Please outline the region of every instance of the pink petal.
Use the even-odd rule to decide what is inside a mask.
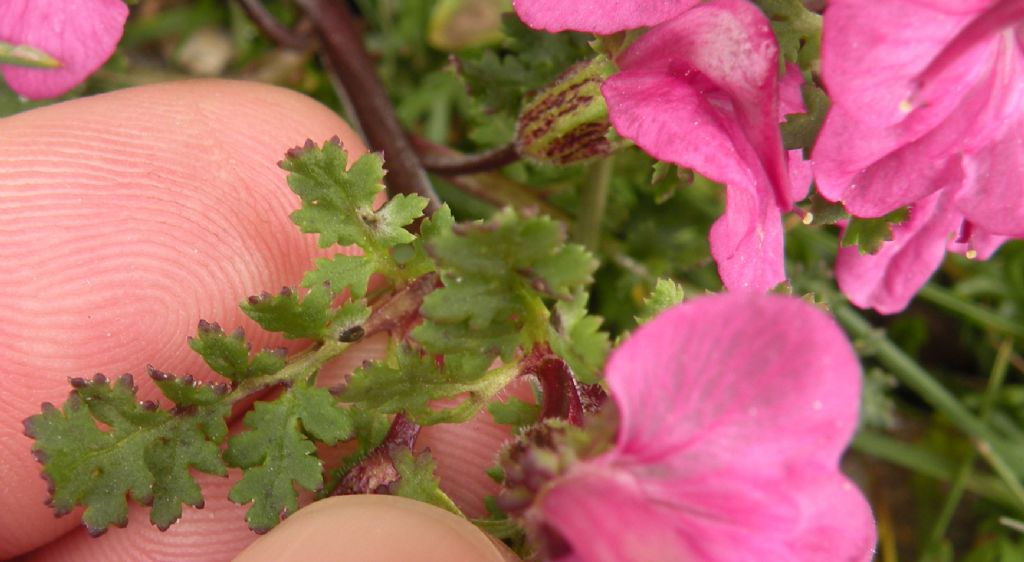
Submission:
[[[790,476],[791,481],[799,484],[799,495],[801,519],[797,533],[791,542],[795,560],[817,561],[832,560],[846,562],[871,562],[877,537],[872,510],[858,488],[842,475],[836,472],[801,465]]]
[[[721,0],[703,4],[655,28],[637,41],[619,60],[621,72],[607,80],[602,89],[609,106],[610,118],[617,131],[657,158],[691,168],[729,188],[726,214],[711,232],[712,249],[725,285],[731,289],[766,290],[784,280],[779,204],[788,208],[793,199],[778,129],[777,48],[768,21],[759,10],[743,0]]]
[[[914,81],[930,62],[960,30],[971,21],[977,12],[952,13],[911,1],[894,1],[832,0],[825,13],[822,42],[822,76],[834,103],[856,113],[857,118],[874,126],[887,126],[901,121],[907,117],[906,107],[900,107],[915,93]],[[934,81],[953,103],[963,91],[961,84],[972,82],[984,46],[976,46],[971,53],[946,69]],[[948,103],[920,109],[932,116],[933,123],[943,119],[953,108]]]
[[[804,83],[804,79],[798,66],[791,63],[786,65],[786,70],[779,84],[780,122],[784,122],[787,114],[802,114],[807,111],[802,96],[801,87]],[[786,151],[791,190],[790,195],[791,201],[800,201],[806,197],[813,179],[813,173],[810,161],[803,159],[803,150],[798,149]]]
[[[843,108],[834,106],[827,118],[814,152],[815,173],[821,193],[829,199],[841,201],[853,215],[865,217],[877,217],[914,202],[940,189],[959,186],[962,180],[959,155],[984,146],[1007,131],[1010,115],[1019,114],[1024,91],[1020,85],[1024,82],[1024,61],[1015,45],[1002,41],[992,43],[992,57],[984,62],[985,73],[960,100],[957,109],[931,130],[915,139],[920,119],[916,110],[908,120],[891,127],[880,128],[867,125]]]
[[[972,48],[1017,25],[1024,17],[1024,4],[1017,0],[999,0],[975,18],[933,59],[925,70],[916,78],[919,85],[926,87],[956,61],[970,52]],[[1012,30],[1005,34],[1008,40],[1015,43]]]
[[[856,247],[840,248],[835,268],[838,285],[851,302],[862,308],[872,308],[883,314],[892,314],[902,311],[941,263],[946,251],[947,242],[955,236],[964,218],[952,204],[951,192],[940,192],[924,198],[912,207],[907,221],[893,228],[894,240],[885,244],[879,253],[872,255],[861,255]]]
[[[572,549],[572,555],[559,560],[578,562],[638,562],[661,561],[755,562],[868,561],[874,541],[873,523],[865,500],[837,471],[838,458],[853,432],[858,412],[860,369],[848,340],[832,320],[817,308],[797,298],[733,293],[700,298],[672,308],[636,331],[612,356],[607,371],[611,393],[619,407],[621,421],[617,445],[608,454],[576,465],[542,492],[540,502],[527,516],[536,525],[545,521]],[[832,516],[825,515],[830,505],[837,509]]]
[[[968,220],[990,232],[1024,238],[1024,120],[1018,120],[1010,126],[1005,136],[991,143],[980,151],[964,158],[964,167],[966,174],[965,188],[957,195],[956,204]]]
[[[861,368],[846,337],[829,316],[798,298],[734,293],[694,299],[669,310],[638,329],[610,358],[605,375],[622,417],[616,452],[635,463],[666,462],[690,474],[714,473],[717,469],[740,461],[770,473],[791,458],[834,466],[857,424]]]
[[[513,7],[521,19],[532,28],[556,32],[567,30],[583,31],[599,34],[608,34],[630,29],[652,26],[672,18],[698,4],[701,0],[513,0]]]
[[[678,481],[670,492],[649,489],[645,481],[618,467],[597,463],[579,465],[543,492],[539,513],[532,514],[546,522],[572,547],[573,557],[558,561],[601,562],[760,562],[767,560],[791,560],[788,542],[800,521],[799,503],[785,482],[750,479],[748,474],[723,473],[703,481]]]
[[[63,66],[58,69],[34,69],[0,64],[0,71],[11,88],[22,96],[33,99],[54,97],[64,94],[101,66],[113,53],[121,36],[129,10],[122,0],[0,0],[0,40],[27,45],[43,50],[61,62]]]
[[[961,232],[959,236],[950,240],[947,244],[947,251],[967,256],[972,259],[987,260],[1005,243],[1011,238],[1005,236],[988,232],[965,221],[961,226]],[[970,237],[964,240],[960,239],[965,228],[970,228]]]

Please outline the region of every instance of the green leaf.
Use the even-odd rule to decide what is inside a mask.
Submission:
[[[245,379],[274,373],[285,366],[284,350],[262,351],[250,360],[250,347],[245,341],[244,332],[240,327],[228,336],[217,323],[209,323],[204,320],[200,320],[196,336],[188,339],[189,346],[200,355],[211,369],[236,383]]]
[[[503,19],[504,33],[506,37],[499,54],[492,49],[460,57],[459,71],[473,95],[492,112],[518,113],[519,105],[523,97],[555,79],[563,70],[592,53],[587,43],[591,36],[580,33],[565,33],[553,34],[532,30],[511,14],[507,14]]]
[[[757,0],[757,3],[769,18],[780,48],[780,65],[787,62],[800,64],[802,69],[809,69],[820,60],[820,49],[822,16],[807,9],[802,0]]]
[[[552,350],[566,361],[579,381],[586,383],[596,383],[611,348],[609,333],[600,331],[603,321],[602,317],[587,315],[587,294],[580,290],[573,301],[556,303],[553,325],[550,330],[549,340]]]
[[[444,286],[426,296],[420,310],[426,321],[413,331],[413,337],[434,354],[477,354],[485,364],[498,355],[508,358],[518,345],[528,345],[547,338],[548,311],[541,301],[545,298],[570,298],[574,289],[590,282],[597,261],[579,245],[566,245],[564,227],[547,217],[522,217],[507,208],[485,223],[461,225],[436,237],[428,246],[438,266]]]
[[[291,396],[295,403],[295,408],[300,414],[303,429],[307,434],[328,445],[333,445],[339,442],[350,438],[353,433],[353,421],[346,411],[338,407],[335,399],[327,389],[311,386],[295,386],[290,392]]]
[[[395,245],[412,242],[415,238],[405,227],[421,216],[427,202],[424,198],[414,195],[399,195],[392,198],[378,211],[374,211],[374,204],[377,194],[383,190],[383,160],[379,154],[362,155],[347,171],[347,154],[335,137],[319,148],[309,140],[305,146],[291,150],[280,166],[289,172],[288,184],[302,201],[302,207],[292,214],[292,219],[304,233],[318,233],[320,247],[355,244],[360,246],[369,260],[377,265],[386,260],[387,250]]]
[[[636,318],[638,324],[644,324],[663,311],[683,301],[685,294],[683,287],[671,279],[663,278],[659,278],[656,282],[655,287],[644,301],[643,306]]]
[[[414,456],[410,449],[400,449],[392,452],[392,461],[400,476],[399,481],[391,487],[391,492],[395,495],[416,500],[430,504],[460,516],[464,515],[449,497],[440,488],[438,478],[435,474],[436,464],[428,449]]]
[[[454,395],[464,391],[464,387],[443,378],[440,369],[435,361],[408,348],[401,348],[390,357],[388,362],[377,362],[366,364],[355,371],[341,396],[342,401],[359,404],[364,409],[390,414],[406,411],[411,413],[428,411],[429,401]]]
[[[831,225],[850,218],[850,215],[846,212],[841,203],[834,203],[826,199],[816,190],[810,195],[810,207],[809,211],[812,219],[812,224],[819,225]]]
[[[874,254],[880,251],[885,242],[893,240],[892,226],[900,224],[909,218],[909,208],[901,208],[882,217],[876,218],[868,218],[852,217],[848,222],[841,241],[841,247],[858,246],[858,250],[862,255],[869,254]]]
[[[510,425],[517,429],[535,423],[539,420],[540,412],[540,406],[513,397],[505,402],[494,402],[489,405],[488,409],[492,416],[495,423],[500,424]]]
[[[780,126],[784,144],[786,150],[802,149],[804,158],[809,159],[815,143],[831,104],[830,100],[823,90],[812,83],[804,83],[801,87],[801,91],[807,112],[799,114],[789,114],[785,116],[785,121]]]
[[[44,465],[43,472],[52,485],[51,504],[58,514],[67,513],[77,505],[85,506],[83,522],[92,535],[102,534],[109,525],[126,525],[128,513],[127,496],[142,504],[152,503],[151,521],[164,530],[181,516],[181,504],[202,505],[202,495],[188,469],[219,475],[227,474],[219,455],[218,439],[204,439],[219,432],[210,424],[211,412],[226,413],[226,409],[213,408],[201,419],[185,410],[174,416],[150,403],[139,403],[131,376],[126,375],[111,384],[101,374],[91,381],[73,379],[74,391],[61,409],[45,403],[41,413],[26,420],[26,433],[37,441],[32,448]],[[103,430],[96,425],[97,420],[109,429]]]
[[[302,300],[293,289],[283,288],[279,294],[273,295],[266,293],[251,297],[241,304],[242,311],[268,331],[283,333],[285,337],[292,339],[304,338],[319,340],[324,338],[331,312],[330,306],[333,294],[329,288],[321,285],[312,288]]]
[[[308,288],[320,286],[328,283],[333,292],[337,294],[349,288],[353,299],[362,298],[366,293],[370,277],[375,272],[376,264],[363,256],[351,256],[339,254],[330,259],[320,258],[316,260],[316,268],[307,272],[302,281],[302,286]]]
[[[323,485],[322,465],[316,454],[316,448],[309,435],[328,443],[333,443],[351,436],[352,424],[346,412],[335,405],[333,399],[327,390],[296,385],[273,402],[258,402],[243,420],[248,430],[229,439],[224,459],[231,466],[243,468],[243,478],[229,491],[229,500],[240,504],[253,503],[245,515],[251,529],[264,532],[275,526],[281,517],[298,510],[298,496],[294,483],[312,492]]]

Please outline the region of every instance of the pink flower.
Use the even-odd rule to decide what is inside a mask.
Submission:
[[[894,229],[895,240],[874,256],[859,256],[852,250],[842,250],[836,267],[839,284],[855,304],[885,313],[899,312],[939,265],[947,249],[987,258],[1006,237],[1024,238],[1024,66],[1017,24],[1024,18],[1024,3],[1014,0],[898,0],[885,1],[833,0],[825,14],[821,72],[834,103],[813,153],[815,176],[822,195],[844,204],[851,215],[876,218],[911,204],[911,219]]]
[[[869,562],[876,537],[870,508],[857,488],[840,473],[837,464],[857,424],[861,374],[858,362],[845,335],[827,315],[798,298],[732,293],[696,299],[670,309],[636,331],[612,356],[606,368],[607,381],[621,417],[614,448],[599,456],[578,462],[543,487],[523,517],[535,528],[546,529],[568,553],[559,562],[647,562],[692,561],[723,562]]]
[[[536,0],[517,0],[514,4],[521,17],[530,25],[551,30],[570,28],[604,33],[662,22],[638,40],[616,62],[621,70],[605,82],[602,91],[608,104],[610,120],[619,133],[656,158],[688,168],[728,187],[725,215],[714,224],[710,236],[711,250],[725,286],[731,290],[765,291],[785,280],[781,213],[806,194],[808,183],[791,184],[778,126],[779,112],[778,48],[768,20],[756,7],[744,0],[731,0],[658,2],[639,0],[613,3]]]
[[[27,45],[42,50],[59,61],[62,67],[56,69],[39,69],[0,64],[0,71],[9,86],[20,95],[32,99],[39,99],[60,96],[81,82],[103,64],[111,55],[121,37],[129,10],[122,0],[0,0],[0,40],[15,44]]]

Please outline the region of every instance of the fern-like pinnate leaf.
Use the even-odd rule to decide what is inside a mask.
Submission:
[[[272,402],[258,402],[243,420],[248,430],[229,439],[224,458],[229,465],[242,468],[244,477],[229,491],[229,499],[240,504],[253,503],[245,515],[250,528],[257,532],[264,532],[275,526],[281,518],[298,509],[298,496],[295,483],[309,491],[318,490],[323,484],[323,466],[317,455],[313,439],[332,444],[352,436],[353,424],[347,412],[337,407],[328,390],[298,384]]]
[[[227,474],[220,456],[218,438],[223,439],[224,434],[214,420],[218,414],[226,415],[227,409],[204,410],[206,417],[200,418],[181,411],[178,415],[158,409],[155,403],[138,401],[132,377],[126,374],[112,383],[100,374],[90,381],[73,379],[74,389],[62,409],[46,403],[41,413],[25,420],[26,433],[36,440],[32,450],[44,464],[43,473],[50,482],[52,490],[51,504],[59,516],[79,505],[84,505],[83,522],[92,535],[102,534],[110,525],[124,526],[127,522],[129,497],[141,504],[152,504],[151,521],[164,530],[180,517],[182,504],[202,506],[202,495],[188,468],[215,475]],[[97,422],[110,429],[101,429]]]

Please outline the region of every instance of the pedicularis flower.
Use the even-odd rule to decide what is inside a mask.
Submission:
[[[128,15],[128,8],[122,0],[0,0],[0,40],[15,44],[30,46],[43,51],[61,63],[60,69],[27,68],[9,65],[0,65],[0,72],[12,90],[27,98],[38,99],[60,96],[81,82],[98,68],[110,57],[122,35],[124,25]]]
[[[844,205],[853,216],[878,217],[910,204],[910,219],[894,229],[894,239],[877,254],[863,257],[853,248],[841,250],[835,269],[841,287],[854,303],[886,313],[900,312],[940,263],[947,249],[986,259],[1007,237],[1024,238],[1024,62],[1020,41],[1024,2],[1013,0],[831,0],[824,17],[821,72],[833,104],[813,153],[815,175],[821,194]]]
[[[607,80],[601,90],[607,101],[610,120],[618,132],[656,158],[690,168],[728,187],[725,215],[715,223],[710,234],[710,246],[724,284],[731,290],[766,290],[785,280],[781,213],[806,194],[808,183],[805,173],[801,182],[791,182],[778,127],[780,112],[777,43],[766,16],[746,0],[678,1],[630,0],[616,1],[514,0],[514,7],[528,25],[552,31],[568,29],[604,33],[655,25],[616,61],[620,71]]]
[[[846,337],[830,317],[805,301],[791,297],[730,293],[692,300],[668,310],[636,331],[611,357],[606,368],[607,383],[621,417],[614,447],[601,455],[571,464],[540,488],[522,517],[561,562],[858,562],[871,560],[876,535],[870,509],[860,491],[839,472],[838,461],[856,428],[861,378],[859,363]]]

